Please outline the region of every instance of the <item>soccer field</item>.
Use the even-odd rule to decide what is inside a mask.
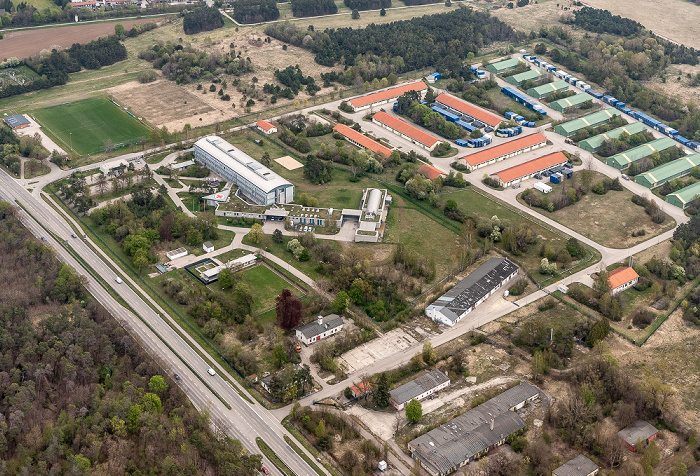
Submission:
[[[148,138],[150,132],[148,128],[122,110],[106,98],[93,98],[33,111],[33,115],[47,134],[53,137],[62,146],[67,150],[73,149],[78,155],[92,154],[104,151],[105,143],[110,139],[115,148]]]

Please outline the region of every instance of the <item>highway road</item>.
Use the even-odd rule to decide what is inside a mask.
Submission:
[[[117,275],[93,250],[84,239],[72,238],[73,230],[58,213],[48,205],[25,190],[4,171],[0,171],[0,197],[12,203],[20,203],[29,213],[19,212],[23,223],[38,237],[43,236],[56,251],[57,256],[87,278],[87,289],[161,364],[171,375],[177,373],[181,378],[178,384],[198,409],[207,411],[214,425],[232,437],[238,439],[250,453],[259,453],[255,438],[260,436],[297,475],[306,475],[315,473],[298,454],[282,439],[287,432],[277,419],[258,403],[248,403],[220,374],[227,372],[215,363],[211,363],[195,351],[196,344],[186,341],[127,284],[127,276],[119,275],[124,282],[120,284],[116,282]],[[139,315],[141,319],[123,306],[82,265],[63,245],[46,232],[39,223],[51,231],[60,240],[67,241],[71,248],[103,279],[110,284],[122,299]],[[281,474],[269,461],[264,460],[264,465],[274,474]],[[233,408],[228,409],[215,395],[214,390]],[[217,376],[207,375],[208,367],[215,367]],[[199,377],[205,380],[209,388],[202,383]],[[173,350],[167,347],[163,341],[168,343]]]

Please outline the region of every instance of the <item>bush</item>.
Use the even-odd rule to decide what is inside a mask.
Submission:
[[[644,308],[639,308],[634,311],[632,318],[633,325],[639,328],[644,328],[651,324],[655,320],[656,316],[651,310]]]
[[[519,278],[509,289],[509,294],[514,296],[518,296],[522,294],[529,284],[527,279],[525,278]]]
[[[144,71],[138,74],[138,81],[141,83],[149,83],[155,81],[157,78],[157,74],[153,71]]]

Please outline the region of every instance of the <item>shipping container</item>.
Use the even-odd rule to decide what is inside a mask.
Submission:
[[[458,139],[454,141],[456,145],[464,147],[468,146],[468,144],[466,140],[462,139]]]
[[[559,173],[554,173],[556,174],[551,174],[549,178],[551,183],[558,184],[562,182],[563,176]]]

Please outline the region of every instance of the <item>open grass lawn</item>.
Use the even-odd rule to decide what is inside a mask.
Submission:
[[[105,98],[92,98],[33,111],[33,114],[46,132],[68,150],[72,149],[80,155],[99,153],[103,151],[106,141],[111,140],[115,148],[148,138],[149,129]]]
[[[634,204],[631,200],[634,194],[630,190],[625,189],[621,191],[609,191],[604,195],[598,195],[592,192],[585,195],[577,202],[569,206],[551,213],[538,208],[536,210],[563,225],[595,241],[603,246],[620,249],[627,248],[656,236],[675,227],[675,222],[668,214],[664,223],[660,224],[653,223],[650,216],[646,214],[643,207]],[[564,186],[570,185],[570,183],[552,184],[553,191],[548,196],[553,200]],[[632,231],[645,230],[645,236],[632,237]],[[593,185],[604,177],[600,174],[595,174]],[[578,181],[578,174],[574,174],[571,180]]]
[[[254,301],[253,304],[253,312],[257,313],[263,311],[268,310],[275,305],[275,300],[282,290],[286,288],[291,290],[297,294],[292,285],[283,278],[278,275],[264,265],[260,265],[240,272],[244,280],[248,285],[252,293]]]

